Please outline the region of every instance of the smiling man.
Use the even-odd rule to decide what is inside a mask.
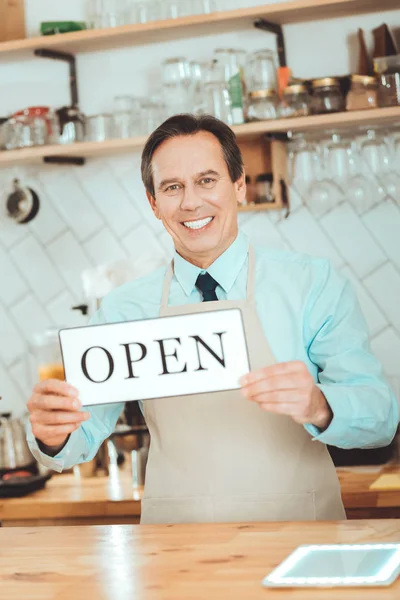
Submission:
[[[238,307],[242,310],[252,372],[243,378],[241,390],[143,401],[142,407],[151,435],[151,441],[142,506],[142,523],[342,519],[344,513],[337,476],[325,444],[348,448],[370,448],[390,444],[398,424],[398,404],[383,378],[380,366],[368,348],[368,334],[356,300],[348,283],[333,271],[328,261],[264,248],[254,248],[238,229],[237,208],[246,195],[243,161],[232,130],[211,116],[178,115],[168,120],[151,135],[142,154],[142,176],[151,208],[175,242],[175,256],[170,266],[120,287],[105,298],[92,323],[104,323],[219,310]],[[28,439],[33,453],[42,463],[58,471],[93,457],[103,440],[111,434],[124,405],[118,404],[93,407],[87,412],[80,411],[79,393],[64,382],[50,380],[37,385],[28,404],[32,429]]]

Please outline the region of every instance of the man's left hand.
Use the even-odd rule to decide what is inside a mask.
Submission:
[[[312,424],[322,430],[327,428],[334,416],[322,392],[316,385],[305,364],[299,360],[272,365],[246,375],[241,378],[242,394],[250,400],[258,403],[263,410],[289,416],[301,424]]]

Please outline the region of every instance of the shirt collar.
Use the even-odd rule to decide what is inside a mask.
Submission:
[[[235,240],[222,255],[217,258],[210,266],[207,271],[218,283],[222,287],[227,294],[230,291],[247,257],[249,244],[247,236],[243,233],[239,231],[238,235]],[[187,296],[191,294],[195,286],[198,275],[205,271],[182,258],[175,250],[174,257],[174,273],[177,279]]]

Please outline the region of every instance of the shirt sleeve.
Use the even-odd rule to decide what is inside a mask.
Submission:
[[[89,461],[94,457],[103,441],[110,436],[114,429],[117,421],[124,408],[124,403],[114,403],[105,405],[98,405],[87,407],[83,407],[82,410],[90,413],[90,419],[82,424],[79,428],[71,434],[66,444],[56,456],[50,457],[41,450],[36,439],[33,434],[30,424],[28,422],[27,437],[28,444],[33,455],[41,464],[53,470],[60,472],[77,464]],[[90,325],[99,324],[107,322],[101,309],[90,320]]]
[[[308,339],[308,354],[311,360],[318,368],[318,386],[323,393],[333,413],[333,418],[327,429],[322,432],[314,425],[306,425],[306,429],[316,440],[345,449],[382,447],[390,444],[396,432],[399,420],[399,409],[398,402],[383,375],[381,366],[369,348],[368,333],[366,324],[356,297],[348,281],[343,278],[330,267],[329,263],[324,263],[323,274],[317,287],[309,299],[308,310],[305,316],[305,339]]]

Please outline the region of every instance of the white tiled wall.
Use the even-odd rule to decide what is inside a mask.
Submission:
[[[129,257],[135,260],[151,257],[166,260],[171,252],[171,241],[151,212],[144,194],[140,178],[140,154],[89,161],[85,167],[64,167],[46,166],[0,170],[0,196],[8,191],[13,177],[18,176],[38,192],[41,202],[40,212],[33,222],[24,226],[7,226],[0,219],[0,395],[4,397],[0,404],[0,412],[9,409],[21,414],[29,393],[27,356],[28,342],[33,333],[52,325],[82,325],[87,320],[70,307],[83,301],[80,276],[82,270],[106,261]],[[241,226],[255,243],[304,252],[327,258],[353,282],[368,323],[372,345],[398,395],[400,390],[400,205],[387,198],[359,217],[346,202],[319,220],[314,218],[293,192],[292,213],[286,221],[280,213],[241,215]],[[87,114],[110,109],[113,96],[122,93],[141,95],[157,87],[160,57],[182,55],[202,59],[209,57],[213,47],[227,44],[252,49],[275,45],[272,36],[250,29],[236,34],[222,34],[106,53],[83,55],[78,58],[81,106]],[[288,60],[296,75],[308,77],[349,72],[354,63],[354,35],[358,27],[364,28],[371,44],[371,29],[384,21],[394,26],[400,26],[400,11],[339,20],[289,26],[285,28]],[[32,59],[24,62],[0,65],[0,115],[34,104],[60,105],[69,102],[64,66],[50,61]],[[39,20],[62,18],[83,18],[83,0],[67,3],[50,0],[26,0],[29,33],[37,31]],[[232,6],[257,4],[249,0],[232,0]]]

